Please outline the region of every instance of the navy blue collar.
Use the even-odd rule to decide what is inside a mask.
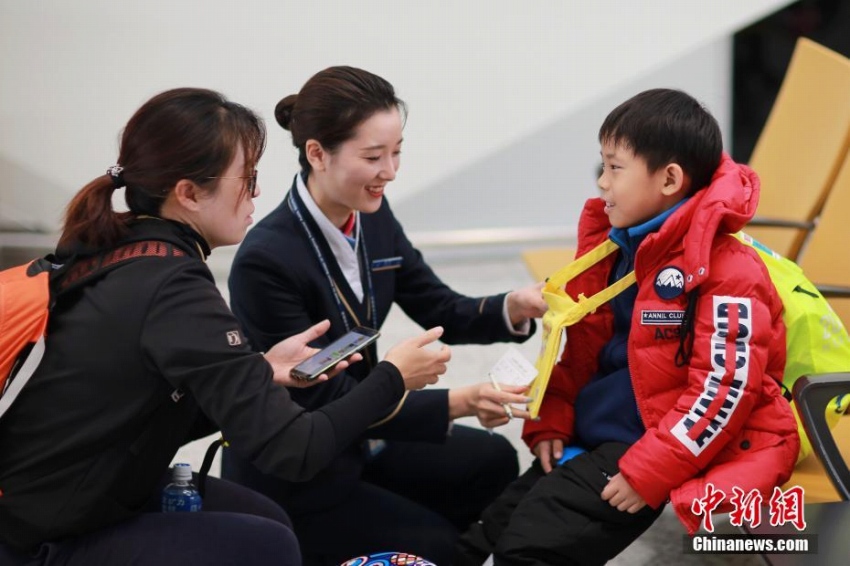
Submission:
[[[641,224],[626,228],[620,228],[612,227],[607,237],[617,244],[627,253],[633,256],[637,248],[647,235],[658,230],[669,217],[690,198],[688,197],[677,203],[672,207],[649,220]]]

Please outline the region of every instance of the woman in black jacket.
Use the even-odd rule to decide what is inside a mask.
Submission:
[[[165,514],[155,511],[162,478],[179,445],[220,428],[239,454],[266,472],[293,481],[309,479],[327,465],[410,390],[435,382],[444,370],[450,351],[422,348],[442,334],[439,327],[395,346],[351,395],[311,413],[294,402],[285,386],[302,386],[288,375],[293,366],[317,351],[307,345],[329,329],[326,320],[257,354],[250,348],[218,290],[204,261],[214,247],[237,244],[245,235],[259,190],[255,170],[265,145],[265,128],[256,114],[206,89],[175,89],[156,96],[136,111],[123,132],[118,164],[83,188],[70,203],[57,253],[67,280],[86,270],[88,258],[106,259],[94,278],[77,289],[60,295],[49,322],[46,353],[41,365],[0,422],[0,563],[7,564],[267,564],[301,564],[297,546],[284,514],[272,504],[224,481],[209,481],[203,513]],[[114,190],[124,188],[129,212],[117,213],[110,206]]]
[[[314,75],[298,93],[279,101],[275,114],[280,125],[291,132],[302,169],[282,203],[251,230],[237,253],[229,280],[232,307],[252,342],[261,348],[294,334],[301,327],[329,318],[332,328],[315,345],[335,339],[357,324],[380,329],[395,302],[420,326],[444,326],[443,342],[488,344],[498,341],[525,341],[535,329],[532,319],[546,310],[538,285],[489,297],[468,297],[449,288],[435,274],[405,235],[383,194],[399,168],[405,107],[389,82],[365,70],[333,66]],[[278,500],[291,516],[308,566],[334,564],[358,553],[399,549],[423,556],[439,564],[449,563],[454,539],[518,473],[517,452],[503,436],[451,423],[456,417],[475,416],[488,428],[508,422],[507,403],[526,403],[524,388],[504,386],[501,392],[484,380],[479,384],[451,389],[429,389],[409,394],[370,429],[360,445],[352,445],[311,482],[296,484],[270,476],[225,451],[222,474]],[[315,410],[355,393],[374,362],[377,350],[373,347],[365,353],[367,359],[330,382],[291,393],[300,403]],[[517,409],[512,416],[526,418],[527,412]]]

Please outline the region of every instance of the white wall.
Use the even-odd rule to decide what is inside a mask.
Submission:
[[[525,135],[514,138],[506,145],[478,158],[462,169],[432,183],[427,190],[410,196],[397,204],[393,199],[392,206],[411,237],[424,242],[434,239],[429,233],[451,230],[479,230],[492,228],[533,227],[542,235],[553,235],[562,243],[576,224],[585,199],[599,194],[596,182],[596,172],[600,162],[598,130],[607,114],[622,102],[643,90],[660,87],[681,89],[692,94],[706,104],[721,126],[724,140],[730,139],[731,83],[731,37],[724,36],[680,56],[675,60],[619,85],[564,114],[550,116],[550,122]],[[492,237],[512,236],[511,231],[501,230],[492,233]]]
[[[141,102],[163,89],[179,86],[201,86],[217,89],[260,112],[269,122],[269,147],[259,175],[264,194],[258,201],[258,216],[273,208],[296,170],[296,156],[286,134],[273,123],[273,106],[282,96],[296,91],[311,74],[333,64],[360,66],[388,78],[410,106],[402,173],[389,192],[396,205],[431,187],[438,187],[499,152],[577,112],[605,96],[708,45],[721,44],[730,33],[789,2],[778,0],[692,2],[609,0],[592,2],[479,0],[293,2],[289,0],[150,0],[130,3],[117,0],[0,0],[0,219],[25,227],[56,228],[63,207],[74,192],[116,160],[119,130]],[[702,77],[726,73],[727,51],[676,71]],[[694,92],[717,112],[725,94]],[[512,185],[492,187],[496,195],[510,195]],[[539,159],[558,159],[557,147]],[[548,179],[531,179],[542,186]]]

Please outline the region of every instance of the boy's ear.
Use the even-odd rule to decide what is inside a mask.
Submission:
[[[683,196],[685,192],[680,192],[687,189],[688,181],[681,166],[676,163],[670,163],[662,169],[663,180],[662,193],[667,196],[673,196],[679,194]]]
[[[313,170],[320,171],[324,171],[325,167],[325,158],[327,153],[322,146],[321,143],[314,139],[309,139],[305,144],[305,154]]]
[[[200,203],[201,189],[193,182],[186,179],[181,179],[176,184],[173,191],[174,197],[177,203],[182,207],[191,211],[197,211],[200,207]]]

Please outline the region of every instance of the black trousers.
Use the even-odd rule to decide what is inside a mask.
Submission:
[[[653,509],[647,506],[634,514],[619,511],[600,497],[609,477],[618,473],[618,461],[629,446],[621,443],[605,443],[593,451],[577,456],[546,475],[538,460],[482,513],[481,519],[462,535],[456,547],[454,566],[479,566],[493,553],[495,566],[586,565],[603,564],[621,552],[657,519],[663,508]]]
[[[331,500],[321,487],[308,484],[291,484],[260,473],[227,450],[223,462],[223,475],[268,495],[282,505],[291,516],[302,551],[305,566],[337,565],[353,557],[384,551],[396,551],[420,555],[441,566],[449,565],[458,535],[479,517],[484,508],[518,476],[517,452],[504,437],[473,428],[456,425],[444,444],[393,441],[374,459],[367,463],[360,481],[345,486],[345,492]]]
[[[300,566],[301,560],[298,544],[286,513],[271,500],[239,485],[210,477],[207,482],[202,512],[193,513],[159,513],[159,490],[152,495],[149,510],[135,518],[88,534],[56,542],[44,543],[32,553],[19,553],[0,544],[0,566],[83,566],[132,564],[138,566],[183,566],[201,564],[214,566],[269,565]]]

